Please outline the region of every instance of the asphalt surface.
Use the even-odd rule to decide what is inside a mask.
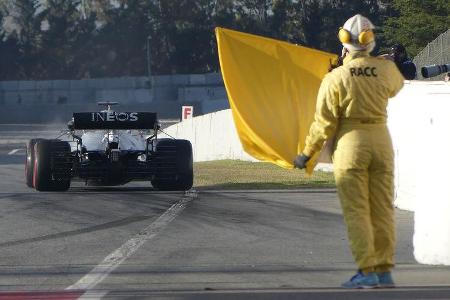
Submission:
[[[398,287],[394,289],[361,290],[351,291],[340,289],[340,284],[354,273],[355,267],[347,245],[346,232],[335,190],[306,190],[284,191],[265,190],[247,191],[199,190],[186,193],[171,193],[154,191],[148,182],[138,182],[119,187],[86,187],[82,182],[74,183],[69,191],[64,193],[35,192],[24,184],[24,141],[30,137],[49,137],[57,135],[57,126],[0,125],[0,299],[254,299],[450,299],[450,267],[417,265],[413,256],[413,213],[397,210],[397,230],[398,234],[396,280]]]

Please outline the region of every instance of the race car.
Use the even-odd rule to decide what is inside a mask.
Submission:
[[[67,191],[70,187],[71,181],[76,179],[84,181],[86,185],[103,186],[111,186],[122,185],[134,180],[150,181],[153,187],[159,190],[177,191],[190,190],[193,184],[193,163],[192,144],[187,140],[168,138],[158,138],[158,134],[161,130],[156,113],[148,112],[117,112],[110,108],[118,102],[99,102],[108,109],[97,112],[87,112],[73,113],[73,117],[63,135],[69,136],[68,140],[57,139],[32,139],[27,143],[26,152],[25,175],[27,186],[40,191]]]

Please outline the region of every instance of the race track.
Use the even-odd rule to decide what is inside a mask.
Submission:
[[[450,268],[417,265],[412,255],[413,213],[397,210],[398,240],[396,278],[399,288],[393,290],[349,291],[339,289],[340,283],[352,275],[355,268],[347,245],[346,232],[335,190],[251,191],[192,190],[186,193],[178,192],[171,193],[155,191],[148,182],[131,183],[125,186],[102,188],[84,186],[82,182],[75,183],[67,193],[37,192],[26,187],[24,180],[24,142],[31,137],[51,136],[57,133],[57,126],[43,128],[34,126],[0,125],[0,291],[0,300],[11,296],[36,295],[46,299],[124,299],[270,299],[450,299]]]

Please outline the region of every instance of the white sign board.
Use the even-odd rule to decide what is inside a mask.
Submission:
[[[193,106],[182,106],[182,121],[189,119],[191,119],[193,116]]]

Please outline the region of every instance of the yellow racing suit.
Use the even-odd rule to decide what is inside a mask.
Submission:
[[[404,79],[393,62],[385,59],[369,56],[367,52],[351,52],[344,60],[343,66],[335,69],[324,77],[319,90],[315,118],[305,142],[304,154],[311,157],[322,149],[325,140],[335,136],[335,143],[333,155],[334,173],[338,192],[348,233],[351,250],[358,267],[365,272],[380,272],[389,271],[394,264],[395,238],[394,210],[393,206],[394,194],[394,157],[392,143],[386,123],[388,98],[395,96],[403,86]]]

